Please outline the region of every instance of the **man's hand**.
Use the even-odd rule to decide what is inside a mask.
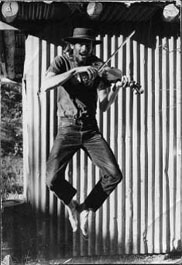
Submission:
[[[127,76],[123,75],[121,78],[121,86],[124,88],[127,86],[129,81]]]
[[[113,91],[117,91],[121,88],[125,88],[128,84],[128,78],[126,76],[122,76],[121,81],[119,79],[116,83],[112,83],[112,89]]]
[[[98,75],[98,73],[97,69],[91,66],[82,66],[74,68],[75,72],[74,70],[74,75],[88,74],[86,75],[88,75],[88,79],[89,81],[93,81]]]

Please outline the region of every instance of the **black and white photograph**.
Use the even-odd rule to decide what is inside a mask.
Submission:
[[[50,265],[73,264],[182,264],[182,0],[115,0],[111,1],[81,0],[36,1],[26,0],[17,1],[5,0],[0,2],[0,59],[1,117],[0,138],[1,164],[0,221],[1,225],[0,256],[1,265]]]

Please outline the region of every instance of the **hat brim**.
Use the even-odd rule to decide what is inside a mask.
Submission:
[[[93,41],[93,42],[95,45],[100,44],[103,42],[100,40],[96,40],[91,38],[87,38],[81,37],[82,38],[76,37],[66,37],[68,38],[64,38],[63,40],[70,43],[74,44],[80,41],[80,40],[85,41]]]

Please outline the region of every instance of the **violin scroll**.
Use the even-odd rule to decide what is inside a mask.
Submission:
[[[133,90],[131,91],[135,91],[136,92],[134,93],[139,95],[143,93],[144,91],[145,90],[141,89],[141,86],[138,82],[134,81],[130,81],[129,83],[128,81],[128,86]]]

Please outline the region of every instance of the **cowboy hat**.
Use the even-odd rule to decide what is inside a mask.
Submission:
[[[70,42],[70,43],[74,44],[78,41],[82,40],[87,41],[93,41],[94,44],[100,44],[103,42],[99,40],[97,40],[95,39],[95,35],[92,29],[88,28],[75,28],[73,31],[73,36],[64,38],[64,41]]]

